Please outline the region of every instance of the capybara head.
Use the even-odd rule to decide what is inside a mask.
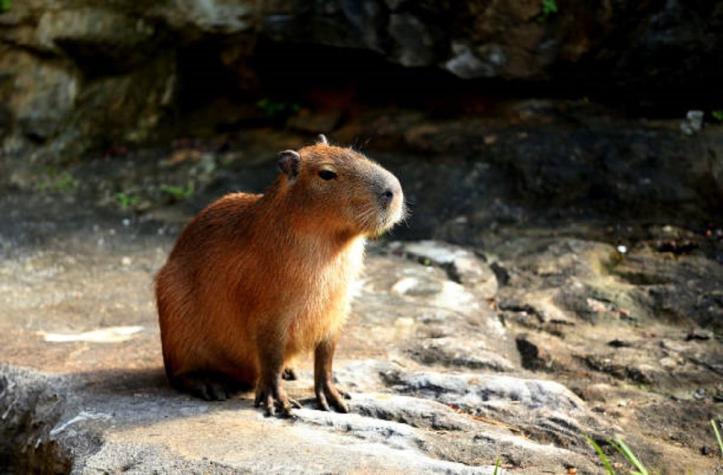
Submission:
[[[302,148],[298,151],[287,150],[280,153],[278,165],[282,172],[280,186],[302,215],[305,224],[331,231],[373,235],[379,234],[395,225],[405,214],[404,195],[399,181],[392,173],[353,149],[329,145],[324,136],[320,136],[318,144]]]

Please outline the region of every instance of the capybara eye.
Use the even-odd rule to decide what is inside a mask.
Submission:
[[[331,180],[337,177],[337,175],[335,172],[328,170],[320,170],[318,174],[321,179],[326,180]]]

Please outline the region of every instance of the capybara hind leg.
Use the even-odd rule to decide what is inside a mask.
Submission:
[[[171,384],[177,389],[206,400],[216,400],[223,401],[244,390],[250,389],[249,386],[232,380],[224,375],[218,373],[210,372],[197,371],[172,377]]]

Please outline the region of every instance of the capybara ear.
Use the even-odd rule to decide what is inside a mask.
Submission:
[[[323,134],[319,134],[317,138],[317,144],[329,145],[328,141],[325,135]]]
[[[279,153],[279,159],[277,163],[280,170],[286,174],[290,178],[295,178],[299,173],[300,164],[301,158],[298,152],[291,150],[285,150]]]

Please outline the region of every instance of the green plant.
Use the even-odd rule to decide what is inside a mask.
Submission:
[[[501,462],[499,458],[498,457],[495,464],[495,468],[493,472],[493,475],[500,475],[500,466]]]
[[[715,110],[710,114],[718,121],[723,122],[723,110]]]
[[[188,184],[190,185],[185,186],[163,185],[160,188],[161,191],[169,195],[174,199],[178,201],[184,200],[192,196],[194,192],[194,187],[192,183]]]
[[[542,0],[542,18],[546,20],[552,15],[558,12],[558,6],[555,0]]]
[[[636,469],[629,472],[632,475],[649,475],[648,471],[645,467],[639,460],[630,447],[620,438],[613,439],[608,439],[607,443],[613,447],[617,451]],[[599,444],[594,441],[591,437],[587,436],[586,438],[590,446],[594,449],[604,468],[607,475],[616,475],[616,474],[609,459],[602,449]]]
[[[718,427],[718,423],[716,423],[715,419],[713,419],[710,421],[713,428],[716,439],[721,453],[721,457],[723,457],[723,440],[719,431]]]
[[[649,475],[649,473],[633,452],[621,438],[617,438],[616,440],[609,440],[610,444],[620,453],[625,457],[627,461],[637,469],[637,471],[632,471],[631,474],[634,475]]]
[[[125,210],[136,205],[139,201],[138,197],[129,193],[120,192],[116,194],[116,200],[121,208],[121,209]]]
[[[650,473],[640,461],[629,446],[620,438],[613,439],[608,439],[607,443],[613,447],[618,452],[635,468],[629,472],[632,475],[649,475]],[[587,443],[593,448],[602,464],[607,475],[616,475],[616,474],[609,459],[598,443],[589,436],[586,436]],[[723,457],[723,441],[716,420],[713,418],[710,422],[712,427],[721,453],[721,457]]]
[[[607,475],[614,475],[615,473],[610,462],[608,458],[598,443],[593,440],[590,436],[586,436],[587,441],[590,446],[594,449],[597,455],[606,471]]]
[[[47,176],[38,186],[39,191],[66,192],[70,192],[77,188],[78,184],[77,180],[68,172],[63,172],[59,173],[57,170],[50,168],[47,172]]]
[[[294,114],[299,111],[300,107],[299,103],[293,103],[277,101],[267,98],[263,98],[256,103],[257,107],[264,111],[265,115],[272,118],[275,118],[287,116]]]
[[[0,13],[3,13],[9,11],[12,6],[12,0],[0,0]]]
[[[76,188],[78,184],[77,182],[71,174],[67,172],[62,172],[56,179],[54,183],[54,188],[58,191],[70,191]]]

